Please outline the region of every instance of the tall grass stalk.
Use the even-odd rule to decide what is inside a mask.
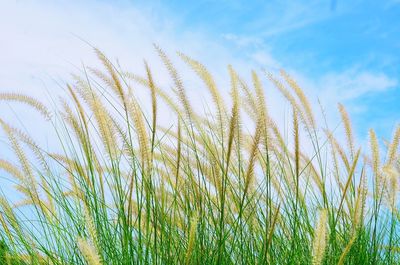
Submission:
[[[392,139],[384,147],[375,132],[370,130],[370,147],[357,146],[348,114],[343,105],[339,104],[343,135],[318,123],[306,94],[289,74],[282,70],[279,75],[253,73],[250,85],[229,65],[227,69],[230,79],[230,88],[219,88],[211,73],[199,62],[183,54],[177,54],[204,84],[212,100],[208,107],[214,116],[199,110],[190,98],[180,74],[164,51],[156,46],[156,50],[171,77],[171,84],[160,85],[148,62],[144,63],[145,76],[121,69],[96,48],[95,51],[104,69],[84,67],[67,87],[54,110],[33,97],[16,93],[0,93],[0,102],[22,103],[39,113],[55,132],[60,148],[53,150],[45,149],[23,130],[14,127],[13,120],[0,116],[0,126],[14,157],[2,152],[0,159],[1,181],[8,186],[12,185],[16,196],[0,196],[0,264],[285,264],[400,264],[399,241],[398,183],[400,166],[399,154],[400,128],[396,130]],[[265,85],[275,87],[291,105],[293,123],[288,124],[291,138],[270,115],[264,89]],[[230,91],[230,99],[224,99],[222,91]],[[167,111],[174,120],[165,121]]]

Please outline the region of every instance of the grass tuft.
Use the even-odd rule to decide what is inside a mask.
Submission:
[[[39,143],[24,130],[18,128],[6,117],[0,117],[0,128],[9,151],[0,154],[1,185],[3,193],[0,197],[0,264],[89,264],[363,264],[400,264],[399,245],[400,241],[398,195],[400,126],[395,130],[393,139],[384,146],[374,130],[370,130],[368,147],[358,145],[353,133],[349,116],[342,104],[338,107],[344,132],[343,136],[319,124],[310,102],[297,82],[283,69],[278,77],[266,72],[267,78],[252,70],[249,84],[232,67],[228,65],[229,87],[218,87],[213,76],[202,63],[183,54],[177,54],[199,78],[213,101],[202,112],[189,96],[188,86],[164,50],[154,47],[170,76],[170,82],[158,83],[157,72],[144,62],[145,76],[123,70],[95,48],[102,68],[83,68],[80,75],[74,75],[74,81],[67,85],[54,110],[30,96],[11,93],[0,93],[0,102],[22,103],[37,111],[44,117],[44,127],[56,135],[59,147],[52,149]],[[290,104],[289,124],[282,126],[271,114],[266,86],[276,88]],[[230,92],[230,99],[223,99],[224,91]]]

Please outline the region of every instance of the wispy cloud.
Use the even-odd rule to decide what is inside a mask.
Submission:
[[[323,76],[318,84],[322,87],[325,87],[326,94],[331,98],[341,99],[342,101],[346,101],[356,99],[368,93],[376,93],[383,92],[389,89],[395,88],[398,84],[398,80],[383,73],[376,73],[368,71],[359,71],[351,69],[343,72],[337,73],[329,73]]]
[[[123,65],[135,71],[143,71],[143,58],[148,58],[157,72],[158,81],[167,85],[168,78],[154,52],[152,43],[156,42],[169,52],[180,50],[204,62],[216,76],[218,83],[224,87],[228,87],[226,68],[227,63],[231,63],[246,76],[251,67],[264,68],[268,71],[275,71],[280,68],[285,68],[297,78],[314,102],[319,98],[329,108],[336,105],[337,100],[345,103],[355,109],[369,110],[359,98],[369,93],[381,93],[399,86],[398,81],[393,75],[380,70],[366,68],[349,65],[313,74],[295,68],[284,55],[275,53],[276,47],[287,43],[269,42],[270,37],[286,36],[297,31],[341,15],[351,9],[351,5],[339,3],[334,11],[330,10],[329,3],[324,5],[317,1],[308,2],[280,1],[253,7],[249,6],[245,10],[260,10],[251,17],[247,16],[243,21],[237,21],[230,29],[242,23],[240,30],[235,31],[215,32],[208,25],[204,16],[204,28],[194,31],[189,22],[183,28],[179,11],[173,14],[152,8],[139,6],[128,2],[98,1],[52,1],[37,2],[33,1],[10,1],[2,4],[0,11],[0,42],[2,46],[0,53],[0,90],[40,91],[44,83],[56,92],[57,88],[51,79],[69,80],[69,73],[83,62],[89,65],[97,63],[91,49],[78,36],[99,47],[114,58],[119,58]],[[281,99],[270,98],[271,105],[284,106]],[[235,10],[243,9],[240,5],[251,5],[246,2],[238,1]],[[321,65],[325,62],[317,60],[309,63]],[[193,89],[193,93],[204,94],[202,90]],[[188,70],[188,83],[193,84]]]

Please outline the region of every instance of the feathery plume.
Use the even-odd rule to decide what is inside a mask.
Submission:
[[[382,190],[382,178],[380,170],[380,161],[379,146],[378,142],[377,137],[374,130],[370,128],[369,134],[372,159],[372,168],[374,176],[375,187],[375,196],[379,196],[379,195]]]
[[[222,123],[224,123],[224,114],[226,113],[226,109],[225,105],[214,80],[212,76],[204,65],[197,61],[191,58],[184,54],[179,52],[178,54],[182,59],[182,60],[190,66],[204,82],[208,88],[210,93],[217,108],[217,110],[218,120]]]
[[[336,155],[336,153],[337,151],[348,172],[350,171],[350,163],[342,146],[338,143],[337,139],[333,136],[332,132],[325,130],[325,133],[327,136],[331,146],[332,146],[332,151],[335,159]]]
[[[77,241],[77,245],[79,249],[83,255],[88,264],[89,265],[102,265],[101,260],[97,252],[93,246],[89,244],[86,240],[82,238],[78,238]]]
[[[314,125],[310,123],[305,114],[304,111],[290,92],[282,83],[271,74],[267,72],[267,77],[289,102],[292,106],[297,111],[302,122],[303,122],[305,126],[309,128],[313,128]]]
[[[121,82],[119,74],[111,62],[105,55],[104,53],[99,50],[100,49],[94,48],[95,52],[100,60],[103,64],[110,75],[113,82],[113,84],[111,84],[111,87],[120,99],[125,108],[126,105],[126,99],[124,90],[122,85]],[[108,82],[106,83],[110,82],[107,78],[103,79],[104,80]]]
[[[257,122],[258,112],[257,113],[258,107],[256,97],[251,91],[246,83],[240,78],[236,75],[238,82],[238,84],[243,92],[244,94],[244,100],[243,100],[245,104],[241,104],[247,114],[251,117],[254,122]]]
[[[112,156],[116,155],[117,151],[117,141],[115,137],[114,127],[110,125],[112,124],[112,119],[110,115],[98,96],[91,90],[91,94],[88,99],[91,109],[92,110],[101,136],[101,140],[103,141],[104,147],[109,153]]]
[[[339,102],[338,107],[345,130],[347,143],[350,153],[353,158],[354,155],[354,141],[353,137],[352,128],[349,116],[345,108],[342,104],[341,105]]]
[[[355,170],[357,165],[358,160],[361,150],[360,148],[357,152],[350,170],[349,173],[346,183],[343,189],[342,196],[339,206],[338,211],[338,215],[342,209],[343,203],[345,199],[347,196],[347,190],[349,189],[351,182],[352,178],[353,180]]]
[[[7,223],[6,222],[3,216],[3,214],[4,213],[0,212],[0,222],[4,230],[5,231],[8,238],[13,244],[15,242],[13,242],[14,240],[13,235],[12,235]]]
[[[319,218],[317,223],[316,224],[314,232],[313,249],[313,253],[312,264],[315,265],[321,265],[325,254],[325,251],[327,243],[327,230],[328,212],[326,209],[322,209],[319,213]]]
[[[167,106],[177,114],[181,113],[180,109],[178,105],[166,92],[159,87],[157,86],[153,83],[153,87],[152,89],[148,79],[149,78],[144,78],[134,74],[130,73],[125,73],[124,75],[125,77],[134,81],[145,87],[149,88],[150,90],[154,89],[156,93],[167,105]]]
[[[394,211],[396,210],[397,196],[399,186],[398,181],[398,179],[400,175],[398,171],[392,166],[386,166],[383,168],[383,172],[385,176],[385,180],[384,182],[386,185],[386,189],[388,193],[387,195],[388,199],[388,203],[391,210]]]
[[[156,90],[151,72],[150,68],[146,61],[145,60],[145,65],[148,81],[150,88],[151,92],[152,110],[152,126],[151,128],[152,132],[151,145],[152,149],[152,153],[153,153],[155,137],[156,128],[157,118],[157,101]]]
[[[228,68],[230,73],[231,79],[231,95],[233,104],[232,105],[231,117],[230,122],[229,129],[228,146],[227,157],[227,161],[226,172],[228,172],[228,166],[230,159],[232,148],[234,138],[237,127],[239,124],[239,104],[237,84],[237,77],[232,67],[230,65]]]
[[[1,159],[0,160],[0,169],[2,169],[8,173],[13,177],[19,181],[22,182],[24,181],[24,175],[17,166],[13,165],[11,162]]]
[[[196,240],[196,236],[198,217],[198,213],[195,213],[192,217],[190,221],[190,228],[188,238],[188,243],[185,261],[185,264],[190,264],[190,260],[191,256],[194,246]]]
[[[354,229],[357,229],[361,224],[362,226],[363,218],[363,212],[365,207],[366,193],[367,193],[366,188],[366,183],[364,169],[362,169],[360,180],[357,190],[357,196],[354,208],[353,215],[353,225]]]
[[[189,100],[187,96],[181,79],[179,76],[177,71],[172,63],[168,57],[162,49],[156,45],[154,45],[154,46],[160,57],[170,74],[173,80],[180,100],[184,108],[189,119],[190,121],[194,113],[193,112]]]
[[[51,113],[44,104],[33,98],[29,96],[21,94],[15,93],[0,93],[0,100],[7,101],[11,101],[20,102],[28,105],[34,108],[35,109],[44,116],[46,120],[50,120],[52,115],[51,114]]]
[[[132,97],[130,97],[129,105],[128,106],[128,110],[130,114],[133,119],[137,133],[138,140],[139,142],[139,146],[141,157],[141,159],[143,170],[148,168],[150,164],[150,155],[148,143],[149,143],[146,130],[144,118],[139,105],[137,101]]]
[[[295,109],[293,109],[293,120],[294,138],[295,156],[295,170],[297,182],[299,177],[300,171],[300,152],[299,133],[299,126],[298,122],[297,113]],[[298,189],[298,182],[296,185],[296,189]]]
[[[23,170],[24,175],[22,183],[24,187],[29,187],[29,194],[35,202],[39,202],[39,197],[36,179],[33,174],[33,171],[24,151],[23,150],[19,142],[15,137],[13,129],[7,123],[0,119],[0,125],[3,129],[7,136],[11,144],[13,150],[17,156]]]
[[[95,247],[96,253],[98,253],[100,248],[97,230],[95,224],[88,207],[86,202],[84,202],[84,218],[89,234],[90,238],[92,242]]]
[[[386,163],[387,164],[389,165],[393,163],[396,157],[400,141],[400,125],[398,125],[393,137],[391,144],[389,145],[388,152],[387,151],[388,157]]]
[[[264,136],[264,145],[268,145],[269,140],[268,125],[269,118],[264,92],[264,90],[258,77],[258,76],[255,71],[252,71],[252,77],[257,99],[257,110],[260,121],[261,119],[262,125],[262,130],[261,134]]]
[[[13,209],[9,203],[4,197],[0,197],[0,206],[2,210],[2,211],[0,214],[0,215],[4,215],[7,219],[12,228],[17,231],[20,231],[20,228],[19,223],[17,217],[14,213]]]
[[[78,110],[80,117],[84,125],[84,127],[87,131],[88,125],[87,127],[87,122],[85,112],[81,103],[76,93],[73,88],[73,87],[68,84],[67,83],[67,88],[72,97],[73,100],[75,105]]]
[[[244,186],[244,196],[247,195],[248,190],[251,185],[254,178],[254,169],[258,150],[258,146],[260,141],[262,129],[261,126],[262,126],[262,122],[263,121],[259,120],[256,126],[256,129],[255,134],[251,148],[249,159]]]
[[[306,96],[303,91],[294,79],[287,73],[282,69],[280,71],[281,74],[292,89],[294,90],[298,97],[304,109],[308,119],[309,124],[314,128],[315,128],[315,121],[313,113],[310,102]]]

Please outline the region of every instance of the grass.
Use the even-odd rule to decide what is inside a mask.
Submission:
[[[212,76],[202,64],[183,54],[177,54],[198,76],[211,96],[209,108],[213,115],[197,110],[190,100],[179,73],[165,53],[156,46],[159,56],[170,75],[172,84],[168,90],[159,86],[148,64],[144,65],[146,74],[142,76],[125,71],[96,49],[104,70],[85,67],[65,89],[65,96],[58,101],[56,110],[51,110],[33,97],[14,93],[0,93],[0,100],[23,104],[38,111],[53,128],[61,148],[57,153],[46,150],[24,131],[15,127],[4,117],[0,117],[0,125],[16,158],[0,157],[3,182],[13,183],[18,196],[0,198],[0,264],[319,264],[399,264],[399,232],[398,191],[400,126],[396,130],[393,138],[382,145],[377,135],[371,129],[369,146],[357,146],[354,139],[350,119],[343,105],[338,106],[344,133],[343,137],[325,126],[319,125],[308,99],[295,81],[283,70],[279,75],[252,73],[252,84],[247,84],[229,65],[230,99],[225,101]],[[263,85],[266,79],[287,99],[292,108],[291,121],[283,132],[269,114]],[[165,109],[175,118],[170,124],[163,121]],[[144,102],[143,93],[147,93],[148,102]]]

